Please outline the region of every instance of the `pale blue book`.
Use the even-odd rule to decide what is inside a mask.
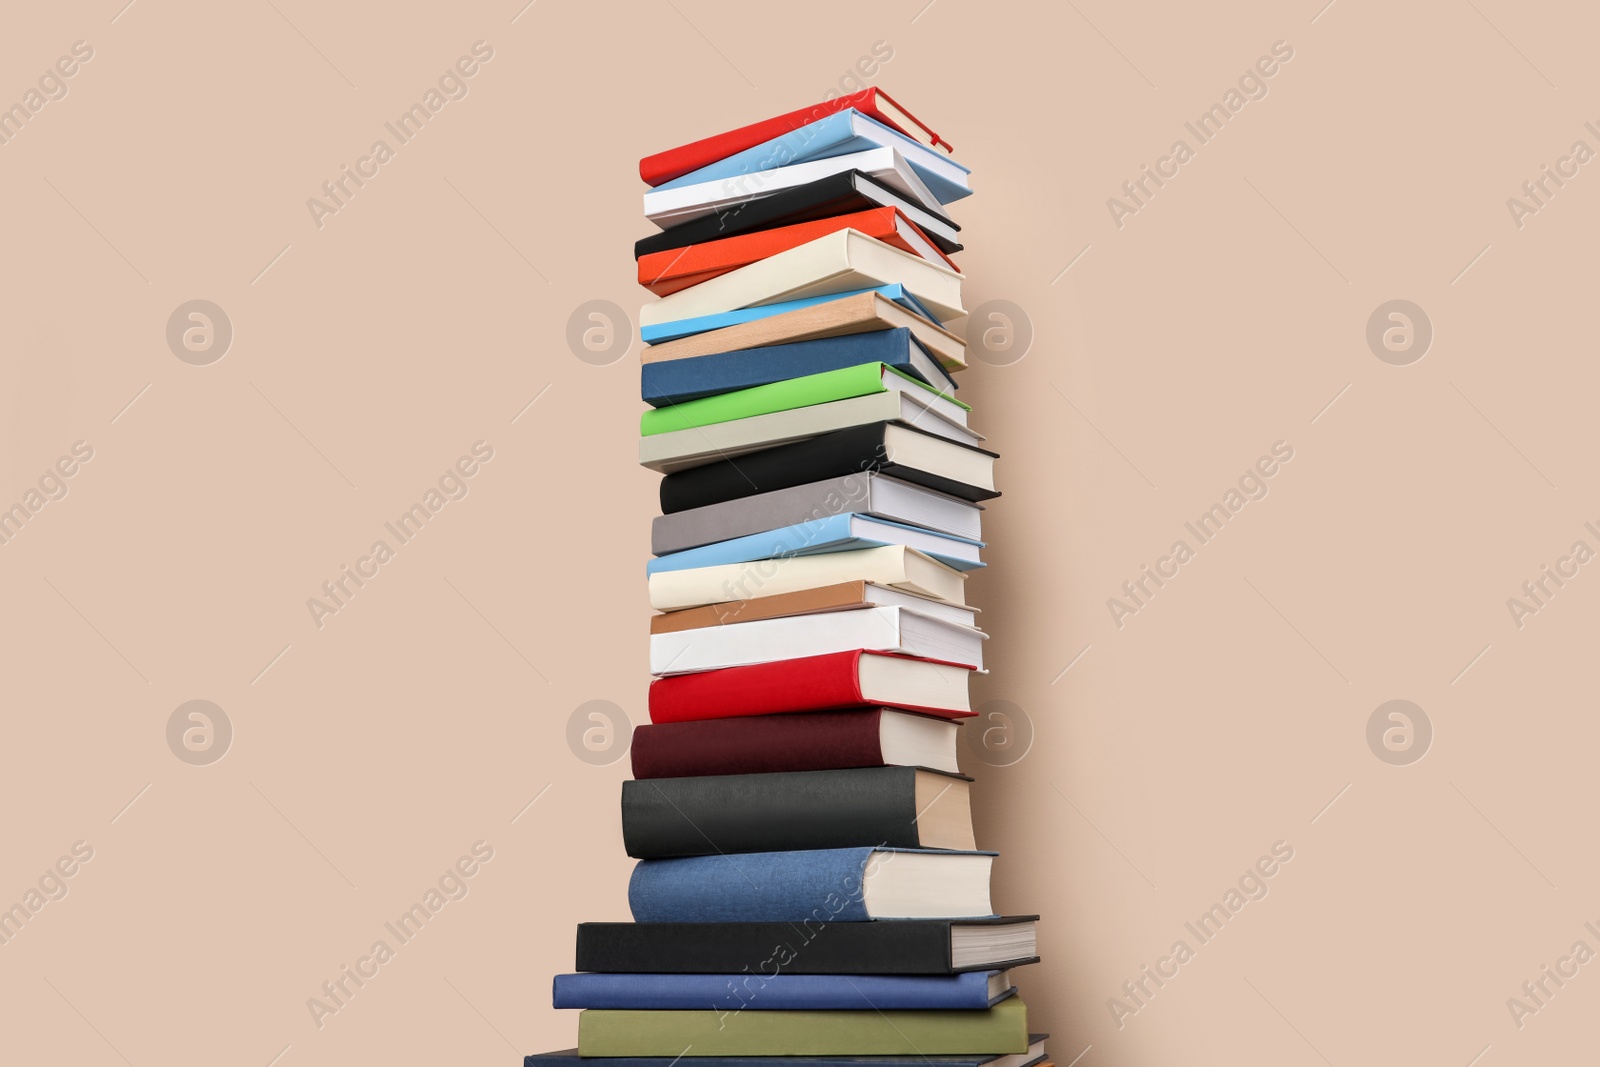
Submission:
[[[855,513],[844,513],[661,556],[647,562],[647,575],[696,568],[899,545],[915,549],[957,570],[967,571],[986,566],[979,557],[985,542],[964,538]]]
[[[640,327],[641,339],[645,344],[655,344],[747,322],[870,292],[877,293],[936,325],[942,325],[938,319],[899,282],[883,286],[787,301]]]
[[[656,187],[668,189],[728,179],[781,167],[882,147],[892,148],[902,156],[943,205],[970,195],[969,168],[856,110],[848,109],[726,158]]]

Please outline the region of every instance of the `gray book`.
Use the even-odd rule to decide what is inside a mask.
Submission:
[[[862,472],[659,516],[652,521],[652,552],[657,556],[852,512],[977,540],[981,539],[981,506],[876,472]]]

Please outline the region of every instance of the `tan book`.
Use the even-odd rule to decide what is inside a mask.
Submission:
[[[660,634],[797,615],[842,611],[888,605],[904,606],[959,625],[971,626],[975,624],[976,609],[916,595],[866,581],[850,581],[827,586],[670,612],[652,617],[650,633]]]
[[[966,368],[965,343],[961,338],[873,291],[645,347],[640,358],[645,363],[706,355],[772,345],[904,327],[933,354],[948,371]]]

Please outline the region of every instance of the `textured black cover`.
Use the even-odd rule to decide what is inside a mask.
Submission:
[[[644,859],[740,853],[871,847],[920,848],[915,767],[881,767],[778,773],[630,780],[622,784],[622,824],[627,855]],[[964,776],[922,771],[946,779],[971,781]]]
[[[839,430],[783,446],[721,460],[665,476],[659,486],[661,510],[666,514],[860,472],[875,471],[973,502],[996,498],[1002,494],[880,459],[885,453],[886,421]],[[915,433],[926,433],[913,426],[901,426]],[[997,454],[972,448],[992,457]],[[956,447],[973,447],[953,442]]]
[[[765,197],[740,203],[723,211],[698,218],[636,241],[635,259],[648,254],[792,224],[877,208],[885,205],[858,192],[858,183],[864,182],[885,192],[899,201],[909,202],[906,197],[857,170],[833,175]],[[929,240],[947,254],[961,251],[963,246],[929,231],[923,231]],[[946,216],[916,204],[911,204],[956,230],[960,228]]]
[[[980,920],[897,920],[854,922],[830,921],[826,903],[818,901],[818,920],[802,923],[583,923],[577,927],[576,970],[611,973],[742,973],[747,966],[751,973],[939,975],[958,973],[951,963],[951,927],[1008,924],[1038,920],[1037,915]],[[961,970],[994,970],[1038,962],[1036,956],[1021,959],[985,961]]]

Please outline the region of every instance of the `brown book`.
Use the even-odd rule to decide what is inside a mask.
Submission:
[[[640,360],[647,363],[809,340],[904,327],[949,371],[966,368],[964,340],[875,292],[864,293],[645,347]]]
[[[865,581],[852,581],[820,587],[743,600],[719,603],[660,614],[651,618],[651,634],[658,634],[783,617],[892,605],[901,606],[962,625],[973,625],[975,609],[919,596]]]

